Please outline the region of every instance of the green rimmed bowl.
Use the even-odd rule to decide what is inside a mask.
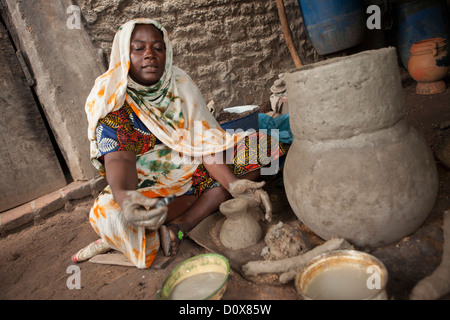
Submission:
[[[226,290],[227,281],[230,270],[230,266],[228,261],[223,255],[212,253],[208,253],[195,256],[186,260],[175,267],[169,275],[164,281],[162,287],[158,292],[157,296],[159,300],[220,300]]]

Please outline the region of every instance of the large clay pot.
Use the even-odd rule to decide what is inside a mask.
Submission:
[[[346,57],[332,59],[302,67],[285,74],[290,106],[290,126],[295,138],[287,156],[284,171],[284,182],[288,200],[298,219],[323,239],[341,237],[358,246],[373,247],[393,242],[411,233],[419,227],[430,213],[437,195],[438,179],[434,158],[426,142],[404,118],[405,108],[395,48],[384,48],[379,50],[367,51]]]
[[[450,69],[450,58],[448,55],[446,48],[446,40],[443,38],[434,38],[417,42],[412,45],[410,50],[411,56],[408,63],[408,70],[413,79],[417,81],[416,93],[421,94],[434,94],[444,92],[446,89],[446,84],[443,79],[447,74]]]

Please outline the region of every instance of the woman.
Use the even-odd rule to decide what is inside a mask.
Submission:
[[[139,268],[149,268],[160,245],[166,255],[175,254],[184,236],[203,219],[218,209],[220,203],[232,197],[246,197],[256,205],[264,205],[267,219],[271,218],[271,205],[267,194],[262,188],[265,182],[253,182],[259,175],[259,164],[227,165],[224,151],[234,149],[245,153],[245,134],[230,135],[224,131],[209,112],[200,91],[186,73],[172,64],[172,49],[167,32],[159,23],[149,19],[135,19],[121,26],[114,39],[109,70],[97,79],[86,103],[89,126],[88,134],[91,142],[91,160],[109,184],[96,200],[90,212],[90,223],[101,238],[72,257],[74,261],[84,260],[92,255],[112,248],[121,251]],[[155,207],[156,201],[169,195],[178,196],[169,206]],[[285,151],[277,148],[277,157]]]

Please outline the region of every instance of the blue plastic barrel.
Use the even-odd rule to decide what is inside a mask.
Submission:
[[[366,8],[363,0],[298,0],[302,14],[308,37],[318,54],[323,55],[343,50],[358,45],[363,41],[366,28]]]
[[[419,41],[427,39],[440,37],[445,38],[449,44],[449,40],[450,30],[448,12],[445,0],[398,0],[393,2],[393,6],[394,23],[393,28],[395,40],[395,44],[403,66],[407,69],[410,56],[410,49],[412,44]]]

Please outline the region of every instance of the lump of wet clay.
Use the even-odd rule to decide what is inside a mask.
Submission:
[[[306,236],[298,229],[288,224],[284,224],[281,221],[269,229],[265,237],[265,241],[267,245],[262,251],[261,254],[265,260],[275,260],[297,256],[312,248]]]

